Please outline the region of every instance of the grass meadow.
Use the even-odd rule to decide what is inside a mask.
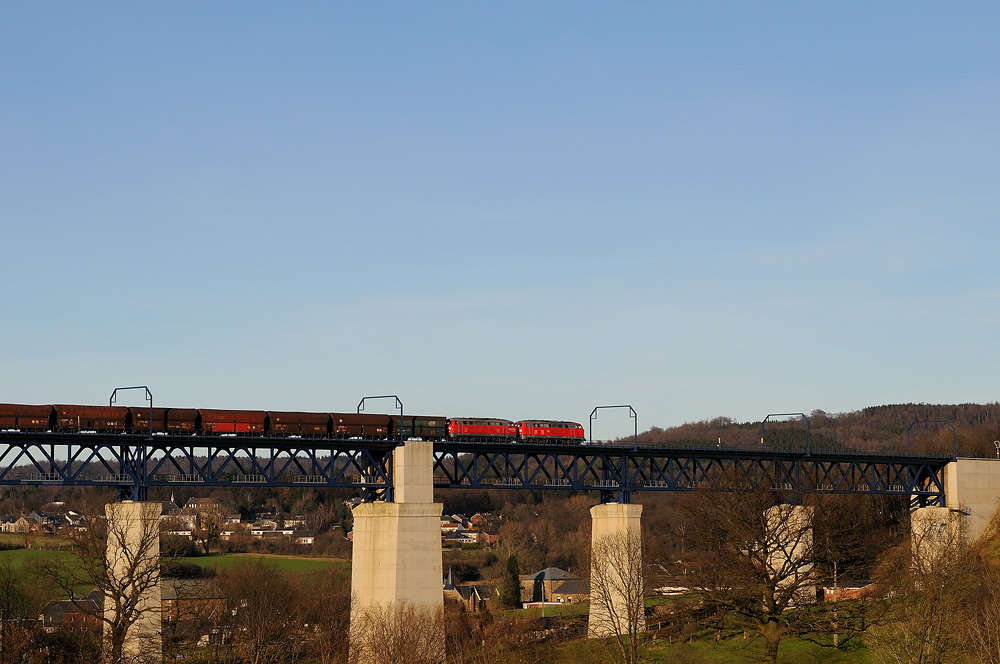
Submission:
[[[215,554],[211,555],[182,558],[182,562],[195,564],[207,568],[213,568],[220,571],[257,560],[266,560],[275,564],[280,571],[292,573],[308,573],[323,570],[335,565],[345,570],[349,565],[347,561],[342,559],[324,558],[313,558],[265,554]],[[74,553],[49,549],[17,549],[13,550],[0,551],[0,562],[9,561],[13,567],[20,568],[35,560],[58,558],[69,560],[75,559]]]

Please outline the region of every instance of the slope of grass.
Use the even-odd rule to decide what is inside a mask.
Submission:
[[[183,562],[192,563],[205,568],[213,568],[219,571],[261,559],[273,562],[281,572],[298,573],[306,573],[326,569],[332,566],[338,566],[345,569],[348,565],[346,561],[332,558],[312,558],[266,554],[211,554],[213,555],[182,558]]]
[[[35,560],[40,560],[56,558],[66,560],[76,560],[76,556],[73,552],[32,549],[17,549],[15,550],[0,551],[0,561],[10,561],[13,567],[19,568],[24,566]]]
[[[56,537],[49,535],[35,535],[29,538],[31,548],[36,549],[68,549],[71,544],[69,539],[60,537]],[[23,534],[9,533],[0,533],[0,546],[20,548],[25,545],[25,538]]]

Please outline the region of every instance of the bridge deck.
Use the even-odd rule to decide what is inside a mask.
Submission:
[[[439,488],[532,489],[601,491],[604,500],[628,501],[635,491],[678,491],[709,487],[762,487],[792,492],[857,493],[909,496],[915,503],[944,505],[943,469],[951,457],[864,453],[710,447],[700,449],[611,445],[491,443],[436,441],[434,457],[435,486]],[[311,486],[360,488],[370,496],[391,499],[392,451],[400,441],[314,438],[271,438],[244,436],[163,436],[32,433],[0,431],[0,485],[45,484],[118,486],[123,496],[142,499],[150,486]]]

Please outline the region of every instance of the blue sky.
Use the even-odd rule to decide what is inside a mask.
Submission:
[[[775,412],[846,411],[883,403],[996,401],[1000,299],[996,247],[1000,238],[1000,9],[990,4],[879,3],[877,7],[839,3],[176,3],[143,7],[130,3],[5,3],[0,9],[0,226],[3,231],[0,402],[103,403],[115,386],[148,384],[159,405],[349,411],[367,394],[399,394],[408,413],[587,419],[594,405],[631,403],[643,429],[724,415],[747,421]],[[632,426],[623,410],[600,416],[594,436],[627,434]]]

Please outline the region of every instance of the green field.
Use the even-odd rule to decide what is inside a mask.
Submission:
[[[256,560],[265,560],[275,564],[281,572],[298,573],[307,573],[326,569],[335,566],[345,569],[349,566],[347,561],[341,559],[325,558],[311,558],[263,554],[216,554],[212,555],[181,558],[182,562],[195,564],[205,568],[213,568],[219,571],[225,570],[243,564],[249,564]]]
[[[49,535],[37,535],[30,538],[31,547],[35,549],[64,549],[69,548],[71,544],[69,540],[65,538],[60,538]],[[25,539],[23,535],[14,533],[0,533],[0,544],[8,546],[13,546],[20,547],[24,545]]]
[[[574,603],[576,604],[547,605],[543,607],[539,606],[530,607],[508,611],[506,613],[523,618],[535,618],[574,617],[585,616],[589,614],[589,605],[585,603]]]
[[[34,560],[53,559],[58,559],[69,560],[75,558],[75,554],[67,551],[40,550],[38,549],[18,549],[16,550],[0,551],[0,561],[9,561],[16,568],[24,566]]]
[[[266,560],[275,564],[281,572],[307,573],[326,569],[335,566],[345,570],[349,565],[344,559],[322,558],[314,558],[261,554],[226,554],[181,558],[182,562],[195,564],[207,568],[213,568],[219,571],[258,560]],[[9,560],[14,567],[19,568],[35,560],[58,558],[71,561],[76,554],[64,551],[17,549],[19,550],[0,551],[0,561]]]

